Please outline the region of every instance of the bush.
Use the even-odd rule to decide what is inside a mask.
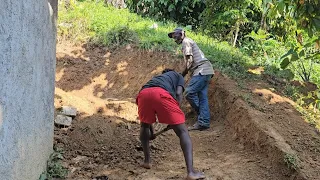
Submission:
[[[64,178],[66,177],[68,173],[68,169],[63,166],[61,162],[62,159],[63,161],[62,150],[57,149],[56,148],[52,154],[51,154],[49,159],[47,163],[47,167],[46,172],[42,173],[39,178],[39,180],[50,180],[54,178]]]
[[[98,37],[93,38],[92,41],[93,43],[98,45],[100,44],[107,45],[111,47],[116,47],[128,44],[137,44],[139,40],[138,35],[132,30],[128,28],[130,27],[124,26],[121,26],[113,28],[106,33],[101,33],[96,36]]]
[[[172,20],[180,24],[185,25],[191,25],[197,28],[200,23],[200,15],[205,8],[205,0],[136,0],[138,1],[133,0],[129,0],[126,2],[130,10],[139,14],[154,18],[158,20],[166,21],[167,20]]]

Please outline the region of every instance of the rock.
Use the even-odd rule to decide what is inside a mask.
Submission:
[[[81,161],[85,161],[89,158],[87,156],[83,156],[79,155],[77,157],[72,159],[72,162],[76,164],[80,162]]]
[[[77,109],[73,107],[67,106],[62,106],[61,109],[60,114],[68,116],[75,117],[77,113]]]
[[[55,120],[55,124],[67,126],[71,126],[72,120],[72,118],[68,116],[64,115],[57,115],[56,119]]]
[[[130,124],[128,122],[127,124],[127,129],[130,130],[132,129]]]

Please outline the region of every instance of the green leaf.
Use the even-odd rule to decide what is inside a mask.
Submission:
[[[164,1],[164,5],[167,6],[168,2],[169,1]]]
[[[47,180],[47,175],[44,173],[42,173],[39,178],[39,180]]]
[[[313,36],[313,32],[311,28],[308,28],[308,36],[311,37]]]
[[[294,50],[291,48],[287,53],[280,58],[281,59],[282,59],[294,53]]]
[[[280,65],[282,69],[285,69],[290,63],[290,61],[288,57],[286,58],[282,61]]]
[[[278,8],[277,8],[280,13],[283,13],[285,7],[285,3],[283,2],[279,2],[278,4]]]
[[[313,27],[314,25],[316,29],[319,30],[320,30],[320,18],[314,18],[312,19]]]
[[[184,6],[180,6],[179,11],[182,15],[184,8]]]
[[[299,59],[299,57],[297,53],[298,52],[295,52],[292,54],[291,61],[295,61]]]
[[[310,4],[308,4],[307,7],[308,13],[311,14],[312,14],[312,13],[314,10],[313,6]]]
[[[187,25],[185,28],[185,30],[190,30],[191,32],[192,28],[192,25]]]
[[[304,57],[305,56],[305,52],[304,48],[301,52],[300,50],[299,57]]]
[[[174,10],[175,8],[175,7],[172,3],[168,8],[169,13],[170,12]]]

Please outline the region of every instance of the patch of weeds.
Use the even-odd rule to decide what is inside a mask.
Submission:
[[[287,97],[289,97],[295,101],[297,100],[297,94],[299,91],[296,87],[289,84],[285,86],[284,93]]]
[[[320,112],[319,110],[304,108],[300,105],[296,105],[295,107],[297,111],[299,111],[305,120],[305,121],[309,123],[309,125],[319,130],[320,130]]]
[[[253,108],[262,112],[265,112],[265,109],[264,109],[258,105],[253,102],[252,101],[252,95],[248,93],[244,94],[241,95],[241,96],[243,100],[247,102],[249,106],[253,107]]]
[[[92,43],[95,44],[103,44],[107,45],[111,47],[117,47],[122,46],[128,44],[137,44],[139,41],[138,35],[132,30],[127,26],[121,26],[113,28],[112,29],[105,34],[106,33],[102,33],[100,34],[96,37],[92,39]]]
[[[245,101],[249,103],[249,102],[252,98],[251,94],[246,93],[246,94],[241,95],[241,96],[243,99]]]
[[[247,89],[245,82],[243,80],[239,80],[237,84],[241,89]]]
[[[42,173],[39,178],[39,180],[51,180],[54,178],[64,178],[66,177],[68,173],[68,169],[63,166],[61,161],[63,160],[62,150],[60,149],[55,149],[53,153],[51,154],[47,163],[47,165],[46,172]]]
[[[286,153],[284,157],[284,161],[288,168],[290,169],[297,170],[298,166],[298,157],[296,155],[292,154]]]

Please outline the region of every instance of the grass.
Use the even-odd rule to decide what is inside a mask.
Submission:
[[[73,42],[90,42],[97,45],[111,46],[112,45],[123,45],[127,43],[135,43],[139,48],[171,52],[177,55],[181,55],[180,48],[172,39],[168,38],[167,33],[179,26],[172,22],[157,22],[152,19],[147,18],[143,18],[137,14],[131,13],[126,9],[116,9],[113,7],[107,6],[102,2],[82,1],[84,2],[75,1],[68,10],[64,6],[63,2],[60,2],[59,7],[58,30],[58,40],[70,40]],[[202,34],[187,30],[186,34],[196,42],[205,54],[212,62],[214,66],[230,76],[243,78],[247,75],[246,71],[248,66],[252,66],[254,63],[253,59],[241,53],[239,49],[231,47],[227,42],[219,42],[216,40]],[[150,28],[155,24],[157,24],[157,28]],[[130,40],[122,42],[123,38]]]

